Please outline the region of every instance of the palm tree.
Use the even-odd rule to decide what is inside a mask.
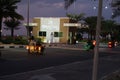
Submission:
[[[104,38],[102,39],[109,40],[105,37],[109,34],[110,34],[112,38],[114,35],[113,34],[117,32],[116,30],[116,26],[117,26],[115,22],[116,21],[110,20],[103,20],[102,23],[101,32],[101,36]]]
[[[10,29],[11,31],[11,37],[14,37],[14,29],[20,29],[18,27],[21,23],[19,20],[15,19],[6,19],[4,22],[5,26],[9,28],[4,28],[6,29]]]
[[[65,9],[67,10],[70,5],[77,0],[64,0],[65,2]]]
[[[86,14],[82,13],[80,14],[67,14],[67,16],[70,20],[70,23],[78,23],[78,22],[83,20],[84,19],[84,15]],[[83,33],[81,32],[80,28],[74,27],[70,27],[69,30],[69,32],[72,32],[73,37],[77,39],[75,40],[79,40],[77,41],[81,40],[82,36],[81,34]]]
[[[111,5],[113,9],[112,19],[113,18],[115,18],[120,16],[120,0],[112,0]],[[120,34],[120,29],[118,24],[117,29],[118,31],[119,29],[118,34]],[[118,37],[119,37],[119,36],[118,35]],[[120,39],[119,38],[119,40],[120,40]]]
[[[68,16],[71,21],[72,19],[73,24],[75,21],[75,23],[80,21],[84,19],[84,15],[86,15],[84,13],[76,14],[68,14],[67,12],[66,16],[67,14],[67,18]]]
[[[92,37],[93,35],[95,39],[95,33],[97,21],[97,16],[92,16],[90,17],[86,17],[84,20],[89,26],[88,34],[91,34],[87,36],[89,37],[87,38],[91,40],[94,39]]]
[[[16,4],[20,2],[22,0],[0,0],[0,40],[1,40],[2,26],[3,18],[9,18],[7,17],[14,18],[18,19],[23,20],[23,16],[19,14],[15,11],[17,8]]]
[[[111,5],[113,9],[112,19],[113,18],[120,16],[120,0],[112,0]]]
[[[115,37],[114,37],[116,41],[120,42],[120,35],[119,37],[120,31],[120,25],[118,23],[115,27],[115,29],[114,33],[115,31],[114,35]],[[116,37],[116,36],[117,36],[118,37]]]

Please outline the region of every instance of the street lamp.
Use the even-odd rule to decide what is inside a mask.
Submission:
[[[27,13],[27,26],[26,24],[27,32],[27,37],[29,38],[30,37],[29,26],[29,10],[30,0],[28,0]]]
[[[95,6],[92,8],[95,10],[98,8]],[[102,8],[107,9],[108,9],[108,6],[106,6]]]

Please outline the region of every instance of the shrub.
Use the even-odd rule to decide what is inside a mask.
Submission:
[[[28,40],[22,37],[21,36],[12,38],[13,37],[8,36],[2,39],[2,43],[7,44],[13,43],[16,44],[28,44]]]
[[[8,36],[9,37],[6,37],[2,39],[2,43],[7,44],[13,43],[13,41],[14,41],[12,37]]]

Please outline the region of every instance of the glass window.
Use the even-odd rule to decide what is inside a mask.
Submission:
[[[45,37],[46,36],[46,32],[44,31],[39,31],[39,36],[44,36]]]
[[[59,32],[59,37],[63,37],[63,32]]]
[[[62,37],[63,35],[63,33],[61,32],[54,32],[54,37]]]
[[[58,37],[58,32],[54,32],[54,37]]]

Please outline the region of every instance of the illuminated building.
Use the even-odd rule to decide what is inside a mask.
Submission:
[[[69,32],[69,27],[65,27],[64,24],[65,23],[69,23],[69,18],[63,17],[58,17],[60,18],[56,17],[35,17],[33,20],[34,23],[37,23],[37,26],[34,26],[33,29],[33,36],[38,37],[36,38],[40,38],[44,41],[42,42],[49,43],[51,42],[52,43],[66,43],[69,37],[68,38]]]
[[[71,43],[72,40],[71,39],[75,36],[77,28],[80,27],[78,28],[82,27],[80,23],[70,23],[70,19],[66,17],[36,17],[33,19],[33,23],[37,23],[37,25],[33,27],[32,35],[37,38],[41,38],[43,42],[48,43],[67,43],[69,39]]]

